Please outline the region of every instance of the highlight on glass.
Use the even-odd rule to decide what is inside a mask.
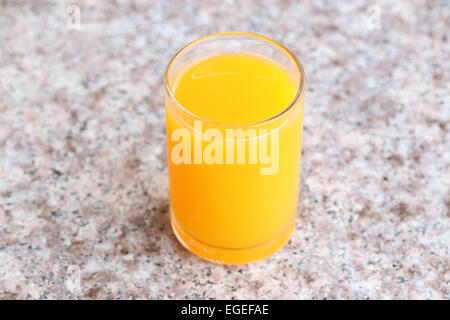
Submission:
[[[170,190],[170,207],[172,228],[179,241],[191,252],[205,259],[219,263],[230,264],[247,263],[267,257],[282,247],[289,239],[295,227],[300,171],[305,85],[305,75],[302,65],[292,53],[276,42],[260,35],[245,33],[223,33],[208,36],[194,41],[179,51],[168,64],[164,77],[168,158]]]

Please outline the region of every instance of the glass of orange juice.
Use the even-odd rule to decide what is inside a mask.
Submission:
[[[276,42],[260,35],[234,32],[211,35],[192,42],[176,53],[168,65],[164,76],[170,197],[171,224],[176,237],[188,250],[205,259],[219,263],[232,264],[246,263],[267,257],[275,252],[288,241],[295,227],[300,170],[305,84],[305,75],[302,65],[292,53]]]

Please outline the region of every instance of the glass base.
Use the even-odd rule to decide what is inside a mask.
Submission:
[[[228,249],[213,247],[199,241],[193,238],[184,231],[178,223],[171,212],[171,224],[173,232],[182,245],[195,255],[212,262],[222,264],[244,264],[265,258],[273,254],[281,248],[287,243],[291,236],[295,227],[295,218],[291,223],[282,233],[275,238],[265,242],[260,245],[248,248],[240,249]]]

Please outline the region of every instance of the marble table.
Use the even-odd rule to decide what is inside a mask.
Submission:
[[[55,1],[30,1],[0,0],[0,299],[232,299],[449,299],[450,189],[450,64],[449,29],[450,9],[448,1],[310,1]],[[299,208],[296,231],[287,246],[268,259],[248,265],[224,266],[202,261],[183,249],[170,230],[168,210],[168,185],[162,74],[171,56],[186,43],[204,35],[226,31],[258,32],[281,42],[299,56],[305,65],[308,81]]]

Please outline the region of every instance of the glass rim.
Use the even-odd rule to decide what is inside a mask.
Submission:
[[[281,44],[269,38],[255,33],[243,32],[225,32],[221,33],[217,33],[208,35],[197,39],[189,43],[176,52],[169,62],[165,70],[164,77],[164,87],[169,97],[180,110],[196,119],[209,124],[225,126],[249,126],[262,124],[277,119],[286,113],[296,105],[304,96],[306,84],[305,72],[302,64],[300,61],[291,51]],[[239,124],[232,124],[219,122],[205,119],[189,111],[178,102],[171,89],[169,84],[168,75],[170,68],[177,57],[185,50],[201,41],[211,38],[222,36],[226,36],[229,35],[238,35],[258,38],[273,44],[283,50],[293,61],[299,73],[299,85],[295,96],[288,106],[278,113],[268,118],[254,122]]]

